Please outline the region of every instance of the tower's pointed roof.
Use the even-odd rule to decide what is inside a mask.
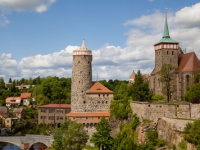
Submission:
[[[168,27],[167,17],[167,13],[166,12],[165,22],[164,29],[163,38],[170,38]]]
[[[87,46],[86,45],[85,40],[82,41],[82,46],[79,48],[82,50],[88,50]]]
[[[168,26],[167,17],[167,13],[166,11],[165,23],[164,27],[164,31],[162,39],[157,43],[155,44],[164,43],[179,43],[174,40],[170,38]]]

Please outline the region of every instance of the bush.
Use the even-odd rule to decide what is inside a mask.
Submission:
[[[178,145],[178,147],[182,150],[187,150],[187,145],[186,141],[184,141],[182,140]]]
[[[161,100],[165,99],[164,98],[164,96],[160,95],[153,95],[152,98],[152,100],[156,101]]]
[[[156,141],[157,137],[158,139],[158,132],[154,130],[149,130],[151,131],[148,131],[146,135],[149,140],[150,141],[154,141],[152,142]]]

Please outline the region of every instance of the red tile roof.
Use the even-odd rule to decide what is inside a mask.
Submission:
[[[19,97],[8,97],[6,100],[7,105],[8,103],[11,104],[20,104],[21,102],[21,98]]]
[[[1,116],[6,119],[7,117],[8,119],[8,114],[6,114],[2,112],[0,112],[0,116]]]
[[[66,115],[69,117],[103,117],[101,116],[109,117],[110,115],[110,113],[108,112],[71,112]]]
[[[23,99],[30,98],[31,97],[31,93],[21,93],[20,97]]]
[[[194,71],[198,69],[200,69],[200,62],[195,53],[194,52],[190,52],[192,53],[183,54],[179,56],[179,67],[178,71],[181,72],[189,72]]]
[[[155,75],[156,71],[155,72],[155,67],[151,73],[151,75]]]
[[[39,106],[39,108],[71,108],[71,104],[46,104],[48,105]]]
[[[146,74],[142,75],[143,79],[148,79],[150,77],[149,74]]]
[[[90,89],[85,92],[88,94],[96,93],[94,94],[103,93],[108,93],[112,94],[114,92],[110,90],[100,83],[99,82],[95,82]]]
[[[130,79],[135,79],[135,72],[133,71],[129,78]]]

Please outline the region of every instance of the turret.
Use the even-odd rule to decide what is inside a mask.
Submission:
[[[84,112],[85,110],[86,105],[84,100],[86,91],[91,88],[92,84],[92,64],[91,66],[92,60],[92,51],[87,48],[86,45],[85,41],[83,39],[82,46],[81,45],[80,49],[76,50],[73,51],[73,57],[72,72],[72,76],[71,95],[71,108],[72,112]]]

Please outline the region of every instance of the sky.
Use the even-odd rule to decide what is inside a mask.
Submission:
[[[88,49],[92,50],[93,56],[92,68],[93,76],[93,80],[110,80],[108,79],[128,80],[133,70],[136,72],[139,70],[144,74],[150,74],[155,65],[154,46],[162,37],[164,28],[165,16],[167,10],[169,30],[171,38],[177,41],[182,49],[187,52],[195,52],[200,59],[200,4],[199,0],[13,0],[0,0],[0,77],[3,77],[5,82],[8,82],[9,78],[16,79],[26,78],[27,79],[31,78],[52,76],[65,77],[71,77],[72,61],[72,51],[78,49],[81,45],[84,38]]]

